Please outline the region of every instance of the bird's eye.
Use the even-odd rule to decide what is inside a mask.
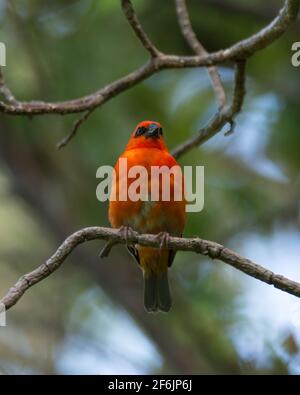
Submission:
[[[139,127],[136,132],[135,134],[135,138],[136,137],[140,136],[145,133],[145,128],[143,127]]]
[[[163,131],[161,127],[159,129],[159,134],[162,135],[163,135]]]

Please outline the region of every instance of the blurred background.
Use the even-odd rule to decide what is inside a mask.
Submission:
[[[171,271],[174,306],[170,314],[148,315],[143,309],[141,271],[122,246],[114,248],[108,259],[101,261],[97,255],[104,244],[100,240],[81,245],[52,276],[29,290],[7,314],[7,327],[0,327],[0,374],[144,374],[151,373],[300,374],[300,302],[295,298],[245,275],[221,262],[213,262],[200,255],[179,252]],[[146,118],[162,122],[168,146],[172,148],[193,134],[213,115],[216,107],[209,79],[204,69],[165,70],[113,99],[96,111],[81,127],[75,139],[63,150],[56,150],[56,143],[68,133],[78,116],[43,115],[35,118],[0,116],[0,288],[2,296],[19,277],[44,262],[68,235],[79,228],[95,225],[108,226],[107,203],[98,203],[95,193],[97,184],[96,171],[100,165],[113,165],[126,144],[130,133],[138,122]],[[258,53],[249,61],[247,71],[247,94],[242,114],[238,116],[235,133],[225,137],[223,131],[204,145],[181,158],[181,165],[205,165],[205,206],[202,212],[189,214],[185,237],[197,235],[220,242],[273,271],[300,282],[299,174],[300,118],[299,103],[300,69],[291,65],[291,43],[300,40],[300,25],[297,21],[284,36],[267,49]],[[18,99],[58,101],[83,96],[124,75],[143,63],[148,56],[134,36],[121,11],[119,1],[105,0],[18,0],[10,1],[0,0],[0,40],[7,46],[7,65],[3,70],[8,84]],[[194,28],[203,44],[210,51],[224,48],[258,30],[275,16],[282,2],[227,0],[189,0],[188,4]],[[179,32],[173,1],[134,0],[139,17],[146,31],[161,51],[186,55],[190,52]],[[230,98],[233,74],[231,69],[225,67],[219,70]]]

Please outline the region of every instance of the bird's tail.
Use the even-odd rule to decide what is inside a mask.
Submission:
[[[169,286],[168,277],[168,268],[164,271],[159,273],[144,271],[144,303],[145,309],[149,312],[156,312],[160,310],[167,313],[170,309],[172,304]]]

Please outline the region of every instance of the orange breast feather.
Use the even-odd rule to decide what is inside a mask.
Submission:
[[[170,201],[162,201],[162,177],[151,178],[151,166],[166,166],[171,169],[173,165],[178,165],[175,159],[170,155],[168,151],[155,148],[141,147],[137,147],[132,149],[127,149],[120,157],[115,166],[116,176],[115,192],[117,201],[110,201],[109,212],[109,219],[113,227],[128,226],[142,233],[158,233],[164,231],[172,235],[181,235],[184,227],[185,219],[185,200],[178,201],[174,201],[174,191],[176,187],[174,184],[174,177],[170,176]],[[119,178],[120,173],[119,168],[120,158],[127,158],[127,170],[136,165],[143,166],[146,168],[149,176],[147,181],[149,194],[148,201],[133,201],[129,200],[120,202],[119,197],[120,188],[124,188],[124,179]],[[153,202],[150,195],[151,191],[151,183],[158,183],[159,195],[159,201]],[[127,177],[127,188],[129,188],[134,179]],[[182,181],[182,193],[183,191],[183,179]]]

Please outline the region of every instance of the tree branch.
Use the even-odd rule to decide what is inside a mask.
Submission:
[[[194,136],[184,142],[174,149],[172,153],[175,158],[178,158],[185,153],[194,148],[202,144],[209,139],[219,132],[227,123],[230,123],[230,129],[226,134],[233,132],[234,123],[234,119],[241,110],[245,93],[245,69],[246,61],[242,60],[236,63],[235,72],[234,90],[232,102],[230,107],[225,107],[217,112],[208,124],[208,125],[203,128]]]
[[[156,48],[147,35],[144,31],[138,20],[137,16],[133,7],[131,0],[121,0],[121,3],[123,11],[129,23],[133,29],[136,35],[141,42],[143,46],[149,53],[151,57],[155,58],[161,55],[160,51]]]
[[[134,231],[130,231],[126,237],[117,229],[98,227],[90,227],[79,230],[68,237],[48,260],[33,271],[22,276],[0,301],[8,309],[15,305],[27,290],[34,285],[47,277],[59,268],[65,260],[77,246],[91,240],[106,240],[121,244],[132,243],[159,248],[161,241],[157,235],[148,234],[142,235]],[[166,247],[177,251],[190,251],[210,257],[212,259],[217,259],[222,261],[252,277],[258,279],[283,291],[298,297],[300,297],[300,283],[294,281],[277,274],[259,265],[218,243],[198,238],[187,239],[175,237],[170,237],[167,243]]]
[[[0,112],[11,115],[66,114],[82,112],[99,107],[118,94],[132,87],[156,73],[164,69],[194,67],[207,67],[220,64],[229,61],[235,61],[248,58],[256,52],[268,46],[285,32],[291,23],[296,19],[299,7],[299,0],[285,0],[284,5],[275,19],[268,25],[257,33],[248,38],[240,41],[229,48],[205,55],[183,56],[160,54],[157,58],[153,58],[143,66],[124,77],[109,84],[97,91],[89,95],[80,98],[67,101],[57,102],[31,101],[28,102],[18,101],[15,104],[11,103],[0,102]]]
[[[57,144],[57,148],[60,149],[64,147],[75,137],[78,130],[82,123],[83,123],[88,119],[91,114],[95,109],[94,107],[93,109],[89,110],[82,115],[74,124],[72,129],[70,133],[60,141]]]
[[[198,55],[202,55],[206,56],[208,53],[198,39],[192,27],[187,8],[185,0],[175,0],[177,14],[179,23],[182,33],[190,47]],[[211,79],[217,101],[220,109],[224,107],[226,103],[226,96],[219,73],[217,68],[213,66],[207,68],[209,74]]]

